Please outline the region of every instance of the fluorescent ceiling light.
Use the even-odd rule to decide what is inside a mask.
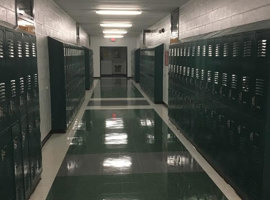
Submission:
[[[127,31],[123,30],[104,30],[103,33],[106,34],[127,34]]]
[[[136,10],[113,10],[107,9],[109,10],[98,10],[97,9],[96,14],[103,15],[141,15],[142,13],[142,11]]]
[[[127,28],[132,27],[132,24],[128,23],[104,23],[100,24],[101,27],[105,27],[118,28]]]
[[[121,35],[104,35],[104,38],[123,38],[125,36]]]

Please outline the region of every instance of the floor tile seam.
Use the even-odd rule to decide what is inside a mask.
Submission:
[[[128,100],[126,101],[133,100],[148,100],[145,98],[91,98],[90,101],[113,101]]]
[[[179,151],[172,151],[168,152],[120,152],[108,153],[110,152],[106,153],[87,153],[83,154],[85,153],[77,154],[66,154],[66,158],[75,157],[81,157],[79,156],[84,157],[90,156],[105,155],[121,155],[119,156],[124,155],[138,155],[142,154],[143,155],[158,155],[163,154],[167,155],[174,154],[185,153],[187,152]]]
[[[175,171],[171,171],[159,172],[155,172],[145,171],[147,172],[143,172],[125,173],[101,173],[101,172],[97,174],[86,174],[76,175],[63,175],[61,174],[56,176],[56,178],[64,178],[68,177],[72,178],[77,177],[77,178],[84,177],[101,176],[105,176],[103,177],[110,176],[114,176],[112,177],[119,176],[124,176],[131,175],[129,176],[140,175],[147,174],[156,175],[173,174],[180,174],[184,172],[182,171],[177,172]],[[185,173],[194,173],[194,171],[185,171]],[[202,173],[205,171],[201,170],[203,171],[196,171],[196,173]]]
[[[151,106],[144,106],[146,107],[140,106],[133,106],[135,107],[131,106],[133,107],[127,106],[126,107],[120,106],[112,106],[114,107],[110,106],[88,106],[87,105],[86,110],[136,110],[134,109],[139,110],[144,110],[155,109]]]
[[[192,156],[198,163],[203,169],[210,178],[229,200],[241,200],[241,199],[234,189],[233,189],[231,185],[226,182],[223,177],[221,177],[218,173],[204,158],[197,150],[180,131],[176,128],[174,124],[171,123],[168,119],[164,117],[159,109],[156,108],[160,107],[160,106],[153,103],[145,93],[138,84],[133,81],[133,83],[135,86],[143,95],[153,107],[156,112],[171,130]]]

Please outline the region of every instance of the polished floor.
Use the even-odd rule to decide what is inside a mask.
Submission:
[[[224,200],[233,195],[223,194],[229,191],[222,186],[216,185],[206,172],[181,142],[175,133],[171,130],[146,96],[144,96],[132,81],[126,79],[106,78],[97,82],[93,91],[83,106],[82,116],[78,118],[73,127],[74,134],[69,134],[66,138],[67,144],[67,150],[60,167],[48,191],[42,183],[43,189],[38,188],[31,199],[42,199],[46,196],[46,200]],[[43,197],[37,194],[42,193]]]

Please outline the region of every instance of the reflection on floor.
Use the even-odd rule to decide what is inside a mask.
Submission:
[[[104,109],[86,110],[82,119],[77,125],[76,134],[72,137],[68,138],[69,145],[69,149],[61,166],[48,195],[47,200],[187,200],[225,200],[226,198],[177,138],[155,111],[154,109],[131,109],[129,104],[119,104],[123,106],[121,110],[113,109]],[[93,98],[142,98],[143,96],[130,82],[125,79],[106,79],[101,81],[94,91]],[[103,106],[102,101],[96,100],[97,104],[93,104],[90,106]],[[109,106],[117,104],[114,100],[110,100]],[[131,106],[140,106],[137,102]],[[143,101],[141,105],[145,105]]]

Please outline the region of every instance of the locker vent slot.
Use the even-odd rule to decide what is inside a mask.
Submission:
[[[211,57],[213,56],[213,50],[212,45],[209,45],[208,48],[208,56]]]
[[[22,42],[20,41],[18,41],[17,44],[18,53],[18,57],[21,58],[23,57],[23,53]]]
[[[190,74],[190,67],[187,67],[187,75],[189,78]]]
[[[195,73],[195,69],[193,67],[191,70],[191,77],[194,78]]]
[[[238,42],[234,42],[233,45],[233,57],[238,57],[240,52],[240,46]]]
[[[188,57],[191,56],[191,47],[188,47],[187,50],[187,55]]]
[[[192,49],[192,57],[194,57],[196,53],[196,46],[193,46]]]
[[[3,42],[4,41],[0,40],[0,58],[4,58],[4,47]]]
[[[186,67],[183,67],[183,75],[186,76]]]
[[[9,39],[7,43],[8,47],[8,54],[10,58],[14,58],[14,41],[10,39]]]
[[[182,75],[182,66],[180,66],[180,75]]]
[[[15,80],[11,80],[10,82],[11,88],[11,96],[12,98],[16,97],[16,81]]]
[[[257,56],[260,57],[266,57],[267,53],[267,40],[262,40],[258,41],[258,51]]]
[[[224,44],[223,53],[223,57],[228,57],[229,55],[229,44],[227,43]]]
[[[202,56],[205,57],[206,55],[206,45],[204,45],[203,48]]]
[[[201,80],[204,81],[205,79],[205,72],[203,68],[201,71]]]
[[[212,73],[213,72],[209,71],[207,73],[207,82],[211,82],[212,80]]]
[[[185,57],[187,53],[187,48],[185,46],[184,51],[183,57],[184,56]]]
[[[32,57],[36,57],[36,44],[34,43],[32,43]]]
[[[233,74],[232,73],[231,87],[233,89],[237,89],[238,80],[236,79],[238,78],[237,75]]]
[[[5,83],[0,83],[0,102],[2,103],[6,101],[6,90]]]
[[[25,57],[30,57],[30,46],[28,42],[26,42],[24,43],[25,47]]]
[[[178,47],[177,51],[177,55],[179,58],[180,54],[180,51]]]
[[[265,83],[264,79],[256,79],[255,94],[255,95],[260,96],[264,96],[265,84]]]
[[[196,70],[196,79],[198,79],[199,81],[200,76],[198,67]]]
[[[182,58],[183,54],[183,48],[181,48],[180,51],[180,55]]]
[[[20,94],[24,94],[25,90],[25,86],[23,85],[25,85],[24,82],[24,78],[20,78]]]
[[[36,74],[34,74],[34,84],[35,88],[38,88],[38,75]]]
[[[249,92],[250,88],[249,85],[250,81],[249,77],[245,76],[243,76],[242,83],[242,91],[245,92]]]
[[[197,56],[200,56],[201,54],[201,46],[197,46]]]
[[[218,57],[220,56],[220,44],[216,44],[216,47],[215,56]]]
[[[215,72],[214,75],[214,84],[218,85],[219,83],[219,72]]]
[[[244,57],[250,57],[252,54],[252,41],[245,41],[244,44]]]
[[[30,86],[32,85],[31,80],[31,76],[29,74],[27,77],[27,90],[31,90],[32,87]]]
[[[222,76],[222,86],[227,87],[228,85],[228,77],[227,73],[223,73]]]

